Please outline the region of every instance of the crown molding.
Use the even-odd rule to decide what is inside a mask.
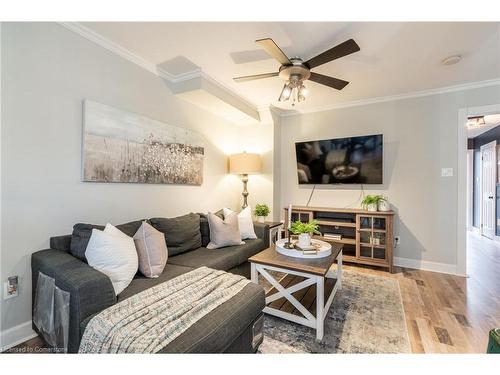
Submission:
[[[209,75],[202,71],[200,73],[200,77],[205,79],[210,82],[211,82],[216,85],[217,85],[229,93],[248,106],[257,111],[259,111],[259,108],[252,103],[246,99],[242,97],[231,88],[225,84],[220,82]]]
[[[193,70],[176,75],[174,75],[158,67],[156,69],[156,74],[172,83],[179,83],[193,79],[201,77],[203,71],[199,68]]]
[[[281,117],[287,117],[332,110],[357,106],[367,105],[400,100],[422,97],[454,92],[500,85],[500,78],[497,78],[489,80],[479,81],[462,84],[431,89],[418,91],[395,95],[371,98],[363,99],[358,100],[313,107],[311,108],[288,110],[280,108],[277,109]]]
[[[60,25],[70,30],[108,50],[153,73],[159,76],[156,65],[144,59],[136,54],[104,37],[90,29],[77,22],[59,22]]]

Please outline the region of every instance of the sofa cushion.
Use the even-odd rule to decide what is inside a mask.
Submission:
[[[210,241],[210,232],[207,215],[200,213],[199,212],[200,218],[200,228],[202,247],[206,247]]]
[[[199,248],[202,245],[200,229],[200,214],[191,213],[189,214],[172,218],[151,218],[149,221],[153,227],[164,234],[168,250],[169,257],[186,252],[187,251]]]
[[[100,225],[88,224],[82,223],[78,223],[73,226],[73,232],[71,238],[70,253],[77,258],[86,262],[85,253],[90,237],[92,233],[92,229],[104,230],[104,226]],[[115,227],[132,238],[142,223],[142,219],[138,221],[134,221],[119,225]]]
[[[201,246],[199,249],[184,253],[173,257],[169,257],[169,264],[172,264],[196,268],[203,266],[219,270],[227,271],[232,268],[238,265],[239,259],[237,251],[227,251],[231,248],[217,249],[208,249]]]
[[[251,283],[246,286],[236,295],[213,310],[191,326],[184,332],[176,338],[160,351],[160,353],[218,353],[223,352],[260,316],[265,305],[265,295],[262,286]]]
[[[262,251],[267,248],[267,247],[263,239],[257,239],[253,240],[245,240],[245,244],[237,246],[226,247],[226,248],[220,250],[237,253],[238,257],[238,265],[242,264],[248,261],[248,258]]]
[[[92,233],[92,229],[104,230],[104,226],[98,225],[88,224],[82,223],[78,223],[73,226],[73,230],[71,240],[70,249],[70,253],[77,258],[86,262],[85,253],[86,249]]]
[[[156,278],[148,278],[140,274],[136,275],[136,276],[132,281],[127,288],[122,291],[117,297],[118,302],[122,301],[125,299],[154,286],[174,278],[180,275],[188,272],[193,270],[193,268],[170,264],[170,262],[165,265],[163,272]]]
[[[235,296],[217,307],[191,326],[160,351],[160,353],[218,353],[223,351],[260,316],[265,305],[265,295],[262,286],[251,283],[246,286]],[[192,270],[192,268],[177,266],[167,263],[163,273],[159,278],[152,279],[143,277],[135,279],[118,297],[119,302],[148,288]],[[94,315],[91,315],[81,323],[81,335]]]

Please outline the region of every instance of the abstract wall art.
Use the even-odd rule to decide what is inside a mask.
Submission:
[[[88,100],[84,100],[83,149],[83,181],[90,182],[106,182],[201,185],[203,181],[203,168],[204,150],[202,137],[196,132],[186,129],[165,124],[152,119]]]

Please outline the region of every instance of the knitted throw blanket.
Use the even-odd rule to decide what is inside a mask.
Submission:
[[[79,353],[156,353],[185,331],[192,325],[215,308],[234,296],[246,286],[250,281],[243,277],[205,267],[201,267],[139,293],[104,310],[89,321],[79,347]]]

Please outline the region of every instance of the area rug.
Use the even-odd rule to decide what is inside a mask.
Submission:
[[[259,349],[259,353],[407,353],[411,353],[399,286],[396,280],[392,279],[349,271],[343,271],[343,287],[337,293],[325,320],[323,341],[317,341],[315,330],[283,319],[265,314],[264,340]]]

